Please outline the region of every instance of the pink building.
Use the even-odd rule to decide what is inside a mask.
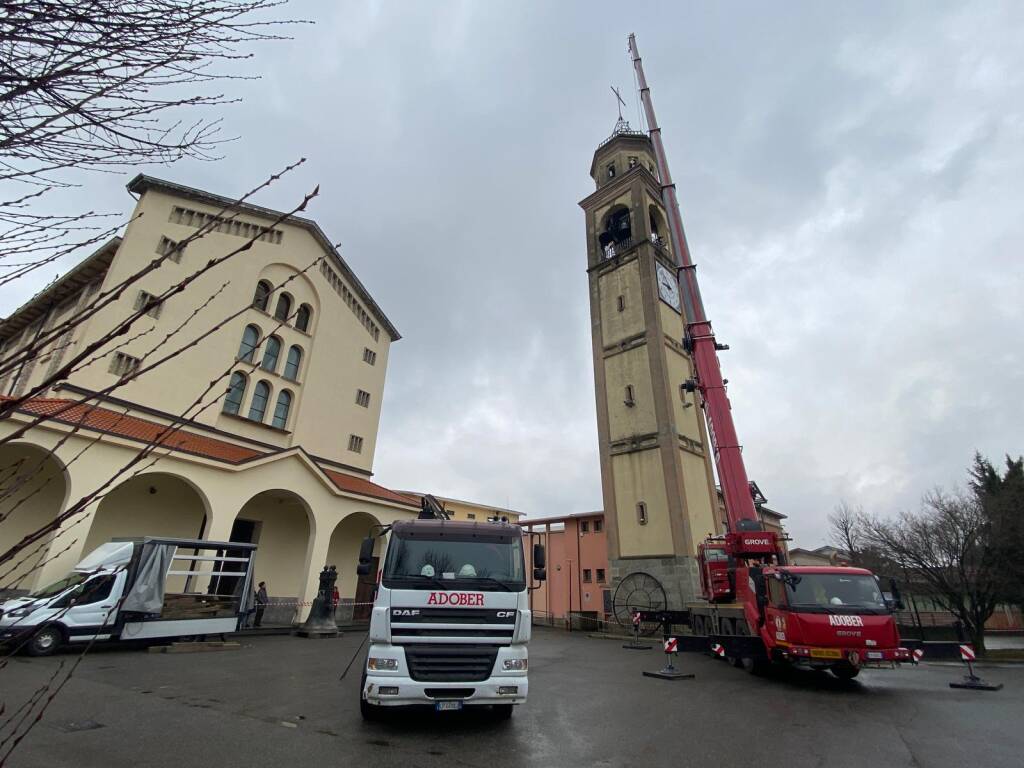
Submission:
[[[571,613],[574,627],[585,623],[587,619],[604,619],[611,611],[607,547],[603,512],[588,512],[556,517],[520,520],[520,524],[528,537],[540,542],[546,547],[547,580],[530,593],[531,607],[538,622],[548,619],[556,623],[564,623]],[[527,546],[528,562],[532,553],[532,546]]]

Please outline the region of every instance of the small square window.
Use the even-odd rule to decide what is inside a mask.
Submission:
[[[603,520],[595,520],[593,523],[593,529],[595,533],[600,533],[603,529]]]
[[[467,513],[467,518],[473,520],[477,519],[475,513]]]
[[[156,297],[145,291],[140,290],[137,295],[134,305],[135,311],[140,311],[152,301],[156,299]],[[154,304],[145,311],[145,314],[155,319],[159,317],[162,309],[162,304]]]
[[[364,348],[363,357],[363,361],[371,365],[375,365],[376,357],[377,357],[376,353],[368,348]]]
[[[356,401],[357,404],[363,407],[369,407],[370,399],[370,393],[360,389],[357,390]]]
[[[591,569],[583,569],[583,575],[582,579],[584,583],[592,583],[592,573]]]
[[[596,569],[596,578],[598,583],[605,583],[606,578],[605,573],[605,569]]]
[[[363,442],[363,437],[352,434],[349,439],[348,450],[357,453],[361,453]]]
[[[112,358],[108,368],[108,372],[120,376],[128,376],[134,373],[139,367],[141,363],[140,359],[117,351]]]
[[[589,532],[589,522],[587,521],[582,521],[580,524],[580,529],[582,533],[585,533]]]
[[[176,263],[180,262],[184,251],[184,247],[178,248],[178,242],[170,239],[165,236],[161,236],[156,251],[159,255],[168,257],[172,261]]]

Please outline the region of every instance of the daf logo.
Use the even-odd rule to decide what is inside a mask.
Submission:
[[[506,618],[513,617],[516,612],[514,611],[496,611],[496,618]]]
[[[406,617],[417,616],[421,613],[419,609],[393,609],[392,615],[398,617]]]

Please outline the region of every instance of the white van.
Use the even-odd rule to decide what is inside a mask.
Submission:
[[[32,593],[0,603],[0,644],[24,648],[33,656],[49,655],[63,644],[93,641],[148,639],[217,634],[235,631],[252,604],[253,544],[149,537],[114,540],[97,548],[62,579]]]

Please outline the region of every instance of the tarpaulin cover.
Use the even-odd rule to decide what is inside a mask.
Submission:
[[[122,605],[122,610],[149,613],[160,613],[164,602],[165,592],[165,577],[177,548],[176,544],[162,544],[147,542],[143,547],[135,580],[127,594]]]

